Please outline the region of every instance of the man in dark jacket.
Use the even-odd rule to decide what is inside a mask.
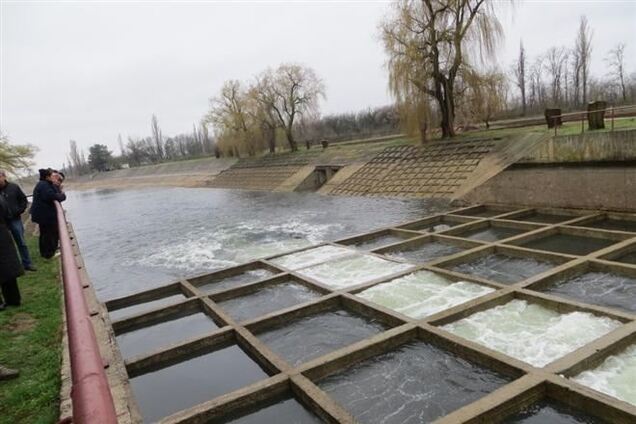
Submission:
[[[7,176],[4,170],[0,170],[0,196],[3,196],[8,206],[8,210],[5,219],[8,227],[18,248],[23,266],[25,270],[36,271],[35,267],[32,264],[28,248],[25,241],[24,234],[24,228],[21,217],[28,205],[27,198],[21,189],[17,184],[7,181]]]
[[[11,236],[9,232],[5,218],[8,210],[8,205],[3,196],[0,196],[0,283],[3,302],[0,298],[0,309],[4,309],[5,305],[14,306],[19,306],[21,303],[21,296],[17,284],[17,277],[25,273],[20,262]]]
[[[32,221],[38,224],[40,229],[39,244],[39,248],[41,256],[48,259],[54,256],[58,246],[59,238],[56,207],[54,202],[57,201],[61,202],[66,200],[66,196],[61,189],[55,187],[53,183],[54,179],[53,171],[50,169],[39,169],[40,180],[33,190],[33,202],[31,210]]]

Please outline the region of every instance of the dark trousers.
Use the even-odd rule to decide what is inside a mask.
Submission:
[[[40,232],[39,241],[39,247],[40,255],[44,258],[48,259],[54,256],[58,246],[59,241],[59,237],[58,228],[57,224],[40,224],[39,227]]]
[[[30,267],[32,263],[27,245],[26,244],[24,236],[24,227],[21,219],[17,218],[8,221],[8,227],[18,248],[22,262],[23,266],[26,268]]]
[[[2,296],[4,298],[4,302],[8,305],[16,306],[20,306],[21,302],[21,297],[17,283],[17,279],[15,278],[0,283],[1,286]]]

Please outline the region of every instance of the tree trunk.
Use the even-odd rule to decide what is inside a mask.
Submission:
[[[455,136],[454,125],[454,112],[453,87],[451,81],[446,80],[440,83],[439,83],[437,91],[439,95],[437,98],[442,117],[441,126],[443,139],[447,138],[451,138]]]
[[[294,152],[298,150],[297,144],[293,136],[292,130],[290,129],[285,129],[286,136],[290,147],[291,151]]]
[[[276,129],[274,128],[269,128],[267,131],[268,142],[269,150],[270,153],[275,153],[276,141]]]

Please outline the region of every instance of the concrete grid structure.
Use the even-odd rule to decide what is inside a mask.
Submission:
[[[322,246],[344,247],[354,254],[362,254],[399,264],[405,262],[390,256],[391,252],[415,249],[435,241],[458,249],[457,253],[416,264],[384,277],[338,289],[307,276],[302,270],[318,265],[314,262],[304,268],[288,269],[275,259],[291,252],[180,281],[161,287],[107,302],[106,307],[112,313],[181,294],[186,298],[166,306],[158,306],[112,322],[113,337],[202,311],[219,326],[215,331],[127,359],[124,363],[128,378],[132,379],[235,344],[261,367],[269,377],[175,413],[161,421],[168,423],[224,422],[227,416],[251,412],[278,399],[292,397],[325,422],[351,423],[357,422],[350,412],[318,386],[319,380],[414,341],[422,341],[469,362],[506,376],[509,382],[496,390],[437,418],[440,423],[498,422],[541,400],[554,401],[606,422],[631,423],[636,421],[636,406],[588,388],[568,378],[598,365],[608,357],[636,343],[636,313],[630,311],[541,292],[553,283],[592,271],[615,273],[636,281],[636,215],[574,210],[541,210],[481,205],[416,220],[337,241],[294,251],[299,252]],[[580,311],[615,320],[623,325],[541,368],[458,336],[439,327],[513,300],[520,299],[562,313]],[[340,309],[382,323],[386,330],[295,366],[277,354],[258,337],[265,331],[286,326],[295,321],[319,313]],[[468,281],[492,288],[492,292],[420,319],[415,319],[357,296],[362,290],[421,270],[430,271],[454,281]],[[317,298],[246,321],[238,321],[220,304],[290,280],[319,294]],[[491,254],[541,261],[550,265],[547,270],[520,280],[507,283],[457,271],[457,267]],[[260,269],[266,275],[254,273],[254,280],[223,287],[223,281]],[[133,396],[128,398],[132,421],[143,421]],[[555,236],[564,237],[564,253],[548,241]],[[475,235],[485,231],[495,240],[485,240]],[[355,248],[367,242],[371,250]],[[584,249],[586,240],[590,241],[591,251]],[[220,290],[204,291],[216,285]],[[174,382],[174,390],[179,390],[179,382]]]

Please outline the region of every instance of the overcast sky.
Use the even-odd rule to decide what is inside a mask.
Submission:
[[[327,84],[327,98],[322,107],[323,113],[351,111],[391,103],[384,66],[385,56],[378,38],[377,26],[390,6],[387,2],[356,1],[272,2],[150,2],[108,1],[97,2],[45,1],[37,2],[0,0],[0,126],[14,143],[32,143],[40,148],[36,161],[38,166],[61,166],[66,157],[70,139],[75,139],[84,150],[94,143],[106,144],[118,154],[117,136],[147,136],[150,132],[150,117],[155,112],[165,135],[187,132],[207,111],[208,101],[227,79],[248,80],[259,71],[282,62],[297,62],[314,68]],[[499,54],[499,63],[508,67],[518,52],[519,41],[522,37],[529,56],[533,57],[554,45],[573,45],[580,15],[586,14],[594,31],[592,69],[594,76],[605,74],[602,58],[618,41],[627,43],[626,55],[629,73],[636,71],[636,1],[550,1],[518,1],[514,11],[502,16],[506,37]]]

